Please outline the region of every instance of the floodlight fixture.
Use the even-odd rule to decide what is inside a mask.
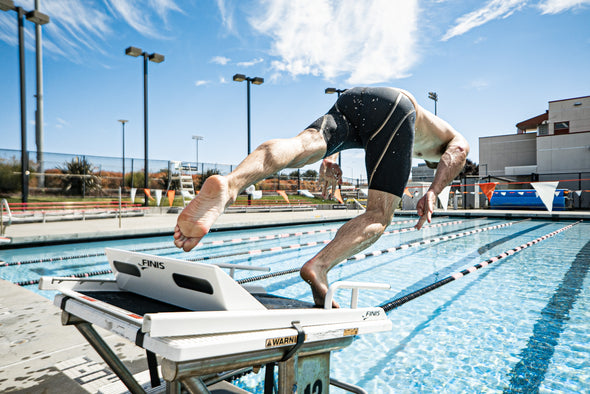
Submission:
[[[338,95],[339,98],[340,96],[340,94],[345,92],[348,89],[341,89],[330,87],[325,89],[325,94],[332,94],[337,93]]]
[[[36,10],[33,10],[27,13],[26,14],[26,18],[27,20],[39,25],[43,25],[49,23],[51,18],[47,15]]]
[[[14,2],[11,0],[0,0],[0,10],[3,11],[7,11],[14,10],[15,8]]]
[[[252,79],[252,83],[256,85],[260,85],[264,83],[264,79],[260,77],[255,77]]]
[[[127,48],[126,47],[125,54],[130,56],[137,57],[143,54],[143,51],[139,48],[131,46]]]
[[[157,53],[153,53],[149,55],[149,60],[155,63],[160,63],[164,61],[165,59],[164,55],[162,55]]]
[[[235,74],[233,77],[233,81],[242,82],[246,80],[246,76],[243,74]]]

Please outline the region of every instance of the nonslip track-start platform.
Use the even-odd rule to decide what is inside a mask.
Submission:
[[[77,321],[93,324],[123,337],[164,358],[162,371],[166,380],[172,381],[182,376],[180,364],[195,364],[191,371],[183,374],[201,376],[204,364],[217,365],[206,369],[223,371],[244,365],[245,360],[252,359],[251,365],[282,360],[284,355],[297,347],[302,355],[308,347],[315,354],[348,346],[356,335],[389,330],[392,324],[382,309],[377,307],[328,309],[318,308],[309,303],[262,293],[260,287],[253,288],[254,293],[241,286],[218,266],[112,249],[106,249],[107,255],[115,276],[115,280],[60,278],[44,277],[39,285],[41,289],[60,291],[53,302],[68,315],[75,316]],[[353,288],[354,304],[359,287],[384,288],[379,285],[340,282],[337,286]]]

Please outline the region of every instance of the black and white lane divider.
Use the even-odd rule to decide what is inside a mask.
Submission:
[[[231,256],[246,255],[257,255],[266,252],[275,252],[306,247],[309,247],[329,243],[330,239],[323,241],[315,241],[303,244],[295,244],[286,246],[276,247],[265,249],[260,249],[234,253],[225,255],[191,259],[186,259],[190,261],[202,261]],[[70,277],[82,278],[108,274],[113,273],[109,268],[104,270],[100,270],[74,274],[70,275]],[[39,283],[40,279],[32,279],[23,281],[13,282],[14,283],[21,286],[34,285]],[[445,222],[433,225],[424,226],[424,228],[436,228],[464,222],[460,220],[459,221]],[[401,233],[409,231],[416,231],[413,227],[411,228],[404,228],[385,232],[388,234],[392,234]],[[279,275],[284,275],[288,273],[299,271],[299,268],[293,271],[289,270],[285,271],[280,271]],[[328,230],[323,230],[322,232],[328,232]],[[242,283],[240,280],[238,283]]]
[[[514,225],[515,221],[473,230],[466,232],[457,233],[435,238],[427,239],[382,250],[374,251],[362,254],[358,254],[347,259],[346,261],[360,260],[369,257],[379,256],[386,253],[390,253],[401,250],[437,242],[461,237],[477,233]],[[238,283],[243,284],[265,279],[299,272],[300,268],[294,268],[276,272],[243,279],[237,281]],[[447,224],[445,222],[441,224],[428,226],[429,227],[439,227]],[[427,226],[422,227],[427,229]],[[450,224],[453,222],[446,222]]]
[[[269,240],[308,235],[336,232],[339,228],[330,228],[328,229],[322,229],[289,233],[273,234],[262,236],[258,236],[220,240],[205,242],[198,244],[196,250],[213,246],[214,247],[222,245],[241,243],[264,241]],[[105,252],[98,252],[94,253],[89,253],[73,255],[49,257],[11,262],[0,261],[0,268],[5,267],[39,263],[50,262],[59,262],[67,260],[105,256]],[[160,246],[130,250],[134,252],[142,252],[167,249],[176,249],[176,246],[173,245],[169,246]],[[391,225],[412,223],[417,220],[392,221]],[[449,217],[440,217],[444,219]]]
[[[328,244],[332,240],[325,240],[321,241],[313,241],[306,243],[272,247],[263,249],[257,249],[246,251],[236,252],[219,255],[207,256],[186,259],[189,261],[203,261],[216,259],[230,257],[249,255],[259,255],[268,252],[278,252],[288,250],[300,249],[324,244]],[[417,230],[413,227],[408,227],[384,232],[383,235],[389,235],[408,232]],[[434,228],[463,223],[463,221],[459,220],[458,221],[446,222],[432,225],[424,226],[424,228]]]
[[[504,258],[511,256],[533,245],[545,240],[571,228],[582,221],[579,221],[547,234],[543,236],[502,253],[485,261],[479,263],[461,271],[433,283],[407,295],[378,306],[388,312],[410,301],[434,290],[442,286],[465,276]]]

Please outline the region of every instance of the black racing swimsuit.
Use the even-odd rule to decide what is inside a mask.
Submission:
[[[327,144],[326,157],[346,149],[363,148],[365,152],[365,162],[370,189],[380,190],[401,197],[408,180],[411,168],[415,119],[415,109],[411,101],[398,89],[381,87],[377,88],[352,88],[343,93],[327,114],[321,117],[308,127],[321,131]]]

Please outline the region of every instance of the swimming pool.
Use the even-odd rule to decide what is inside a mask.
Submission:
[[[571,393],[590,392],[590,289],[588,275],[590,263],[590,224],[581,223],[492,263],[488,267],[447,284],[398,307],[387,313],[395,328],[390,332],[360,337],[348,348],[332,354],[332,377],[358,385],[371,393],[466,392],[545,392]],[[435,218],[434,225],[419,232],[405,230],[412,226],[397,218],[382,238],[365,252],[340,264],[330,272],[329,281],[346,280],[390,283],[391,291],[361,291],[360,306],[383,305],[472,266],[568,226],[571,222]],[[210,262],[228,262],[270,267],[272,272],[295,270],[334,236],[338,224],[328,223],[308,226],[266,228],[254,230],[210,233],[201,247],[189,253],[183,253],[172,247],[170,237],[113,241],[0,251],[0,257],[9,265],[0,267],[0,277],[13,282],[34,281],[40,276],[93,275],[109,269],[102,251],[106,246],[188,259],[206,259]],[[272,293],[312,301],[309,289],[296,273],[267,278],[257,282]],[[256,392],[262,392],[261,374],[242,377],[241,385]],[[337,294],[337,301],[346,305],[349,295],[344,292]],[[237,272],[237,280],[255,276],[251,272]],[[38,292],[35,284],[24,287]],[[110,277],[107,272],[95,276]],[[42,294],[51,299],[53,294]]]

